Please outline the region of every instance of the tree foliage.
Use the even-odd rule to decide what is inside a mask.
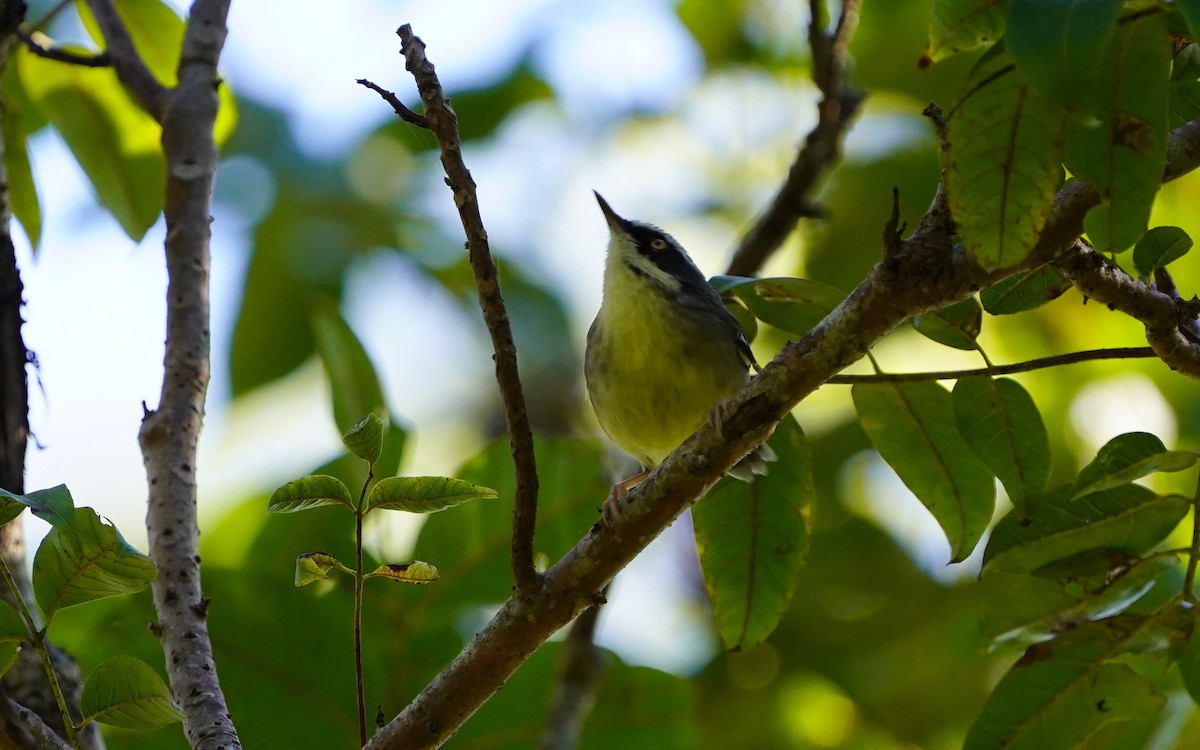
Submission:
[[[920,3],[811,2],[809,30],[776,22],[784,4],[685,0],[671,10],[703,68],[673,101],[627,107],[584,129],[532,48],[483,88],[450,93],[466,160],[535,164],[539,154],[515,147],[526,134],[577,134],[576,156],[595,174],[602,157],[637,170],[632,185],[676,169],[665,190],[635,188],[641,218],[669,227],[699,255],[717,255],[770,220],[789,229],[764,278],[724,275],[712,279],[771,364],[735,405],[721,435],[703,431],[635,493],[701,485],[714,456],[730,465],[766,402],[784,404],[766,434],[780,461],[751,484],[723,478],[697,502],[687,534],[668,534],[660,571],[643,564],[544,608],[563,620],[674,569],[686,603],[678,637],[646,612],[600,611],[660,639],[691,640],[689,672],[659,660],[637,665],[628,642],[601,629],[601,646],[614,649],[580,733],[581,748],[1189,748],[1200,720],[1200,645],[1195,612],[1200,543],[1194,380],[1200,371],[1193,245],[1200,138],[1200,2],[936,0]],[[223,689],[245,746],[352,747],[363,723],[363,688],[391,721],[464,649],[490,633],[516,629],[556,574],[607,564],[606,549],[639,551],[675,517],[650,509],[614,530],[595,525],[612,480],[599,441],[563,435],[588,416],[578,390],[580,321],[536,231],[494,245],[532,424],[539,486],[532,586],[511,562],[514,495],[527,492],[499,423],[513,424],[512,402],[471,394],[452,417],[473,438],[455,445],[455,478],[394,476],[426,429],[389,403],[389,373],[344,317],[353,274],[395,258],[483,340],[474,284],[495,294],[478,262],[482,226],[431,217],[430,199],[463,209],[477,199],[453,175],[436,103],[422,84],[420,105],[370,132],[338,163],[312,157],[293,139],[283,111],[240,95],[221,85],[223,159],[253,160],[279,188],[251,229],[249,256],[226,363],[235,400],[268,390],[316,358],[330,386],[331,422],[350,452],[276,489],[256,486],[203,536],[209,624]],[[154,568],[96,515],[50,494],[4,497],[0,518],[8,522],[26,506],[54,527],[34,560],[34,596],[92,676],[81,710],[114,726],[115,747],[184,747],[177,729],[125,733],[175,720],[177,710],[151,667],[163,657],[139,623],[154,616],[143,589]],[[42,219],[24,142],[43,127],[57,130],[89,177],[99,201],[135,242],[163,210],[161,127],[113,70],[52,60],[15,47],[3,80],[5,160],[15,216],[36,246]],[[533,747],[576,657],[571,637],[520,653],[516,675],[454,734],[449,747]],[[139,54],[160,84],[172,86],[185,23],[156,0],[117,4]],[[376,509],[429,513],[396,565],[390,545],[363,543]],[[560,173],[538,198],[537,228],[565,212],[579,179]],[[0,658],[32,638],[18,612],[0,609]],[[571,226],[572,252],[602,253],[602,242]],[[432,585],[381,587],[364,601],[361,582],[370,576]],[[442,365],[443,352],[406,351],[406,367]],[[79,16],[101,50],[106,39],[83,3]],[[352,650],[348,611],[361,615],[362,643]],[[326,581],[335,570],[354,576],[354,594]],[[350,509],[358,525],[353,539],[332,519]],[[502,378],[509,345],[491,328]],[[814,130],[796,129],[817,98]],[[1029,362],[1002,377],[995,362]],[[344,697],[359,688],[359,717]],[[1105,396],[1123,386],[1143,396]]]

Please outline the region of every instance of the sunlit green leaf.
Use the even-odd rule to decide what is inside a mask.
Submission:
[[[22,57],[18,69],[22,86],[33,103],[58,131],[92,184],[97,198],[112,214],[132,240],[140,240],[157,219],[161,211],[166,177],[166,168],[160,145],[161,129],[128,95],[111,68],[88,68],[40,58],[21,47],[14,52]]]
[[[1194,465],[1198,459],[1196,453],[1181,451],[1168,451],[1159,438],[1150,433],[1134,432],[1117,436],[1104,445],[1098,452],[1097,457],[1080,472],[1074,487],[1074,497],[1078,498],[1090,493],[1117,487],[1155,472],[1175,472],[1184,470]]]
[[[1003,483],[1014,505],[1022,506],[1027,496],[1044,490],[1050,471],[1050,450],[1048,436],[1040,414],[1030,395],[1016,381],[1005,378],[972,377],[959,380],[952,393],[956,424],[965,441]]]
[[[1086,624],[1067,630],[1053,640],[1031,646],[999,683],[967,736],[963,750],[1066,750],[1083,747],[1086,740],[1107,724],[1156,714],[1166,702],[1153,685],[1126,665],[1107,662],[1122,651],[1145,623],[1141,618],[1124,616]]]
[[[1121,0],[1058,0],[1052,3],[1041,0],[1011,0],[1007,21],[1006,44],[1011,55],[1024,75],[1042,94],[1055,101],[1071,104],[1085,100],[1094,94],[1097,82],[1097,68],[1107,41],[1116,23]]]
[[[334,555],[324,552],[312,552],[298,555],[295,562],[294,585],[301,587],[313,582],[327,579],[330,570],[336,570],[351,574],[355,573],[352,568],[345,567]]]
[[[16,495],[0,488],[0,497],[29,508],[34,515],[58,528],[68,529],[74,522],[76,517],[73,499],[66,485],[59,485],[46,489],[33,491],[25,495]],[[6,503],[0,516],[6,522],[19,515],[19,509]]]
[[[770,444],[778,456],[765,476],[756,476],[751,483],[726,478],[692,509],[693,526],[706,585],[724,647],[728,649],[747,648],[765,639],[775,628],[789,603],[809,546],[804,515],[814,495],[812,461],[803,432],[792,417],[781,422]]]
[[[982,326],[982,311],[977,300],[972,297],[948,306],[920,315],[913,319],[913,325],[916,330],[932,340],[947,346],[968,351],[977,349],[977,338]]]
[[[274,491],[269,499],[268,510],[272,512],[294,512],[329,505],[342,505],[354,509],[354,502],[349,490],[341,480],[327,475],[311,475],[287,483]]]
[[[146,588],[157,576],[157,568],[151,560],[128,544],[115,527],[105,522],[89,507],[74,510],[74,519],[71,526],[54,526],[39,546],[34,559],[32,580],[35,597],[48,622],[57,610],[102,598],[138,592]]]
[[[759,279],[719,276],[709,281],[718,292],[732,292],[760,320],[787,332],[802,336],[814,327],[839,305],[845,295],[831,287],[812,280],[787,277]]]
[[[144,662],[131,656],[118,655],[99,664],[88,678],[80,697],[80,713],[85,724],[93,721],[126,729],[151,729],[184,720],[184,714],[171,698],[170,691],[156,671]]]
[[[970,50],[995,41],[1004,35],[1006,13],[1008,0],[933,0],[929,47],[925,55],[930,61],[937,62],[956,53]]]
[[[986,529],[993,512],[995,489],[992,474],[964,443],[955,424],[951,394],[935,382],[859,384],[853,387],[852,394],[860,423],[874,447],[937,520],[950,542],[953,561],[960,561],[969,555]]]
[[[34,181],[27,151],[27,138],[29,132],[25,117],[29,104],[22,105],[17,99],[28,99],[22,87],[18,67],[24,56],[12,54],[3,72],[3,91],[4,103],[0,125],[3,129],[4,164],[8,182],[8,196],[13,214],[21,224],[35,253],[39,247],[41,232],[41,209],[37,187]]]
[[[1171,48],[1161,20],[1155,17],[1147,17],[1118,27],[1108,46],[1101,67],[1100,99],[1091,106],[1096,120],[1075,122],[1067,151],[1067,165],[1073,174],[1093,184],[1099,191],[1104,202],[1089,212],[1085,220],[1085,228],[1093,244],[1101,251],[1118,252],[1127,249],[1145,232],[1155,195],[1161,182],[1166,157],[1168,82]]]
[[[1030,572],[1053,562],[1091,549],[1106,548],[1132,554],[1143,553],[1164,539],[1186,514],[1190,506],[1188,499],[1178,496],[1159,496],[1147,488],[1137,485],[1126,485],[1096,492],[1073,500],[1071,487],[1065,485],[1052,488],[1042,495],[1030,497],[1023,509],[1014,509],[997,524],[991,535],[984,558],[985,567],[1014,572]]]
[[[439,573],[436,567],[428,563],[420,561],[404,564],[383,564],[365,575],[369,577],[378,577],[400,582],[415,584],[426,584],[438,581]]]
[[[982,57],[965,84],[958,103],[948,116],[949,151],[947,157],[946,183],[950,207],[967,250],[987,270],[1019,263],[1035,245],[1063,176],[1061,160],[1067,116],[1065,108],[1034,90],[1003,49],[994,48]]]
[[[317,305],[312,316],[315,345],[330,381],[335,421],[342,434],[350,431],[365,414],[385,415],[386,409],[382,389],[374,366],[358,338],[343,319],[332,303]]]
[[[384,428],[383,421],[374,414],[368,414],[343,435],[343,444],[355,455],[372,464],[378,460],[382,452]]]
[[[1073,285],[1055,270],[1047,266],[1042,266],[1007,278],[981,291],[979,296],[984,309],[992,315],[1012,314],[1036,308],[1059,297]]]
[[[416,513],[433,513],[473,500],[495,499],[498,495],[495,490],[458,479],[443,477],[390,477],[381,480],[372,487],[367,497],[366,506],[367,510],[381,509],[406,511]]]
[[[1150,276],[1155,269],[1163,267],[1184,256],[1193,246],[1193,241],[1183,229],[1170,226],[1152,227],[1135,245],[1133,256],[1135,268],[1144,276]]]

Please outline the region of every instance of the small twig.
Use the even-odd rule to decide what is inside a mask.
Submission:
[[[10,747],[9,742],[17,742],[19,747],[37,750],[72,750],[71,746],[54,732],[36,713],[0,693],[0,737],[0,741],[4,741],[3,747]]]
[[[801,218],[820,215],[820,211],[813,205],[811,196],[827,169],[839,156],[842,137],[860,107],[863,95],[845,85],[845,78],[848,43],[856,27],[861,0],[843,0],[840,15],[832,34],[826,31],[826,13],[824,0],[810,0],[811,20],[809,28],[809,42],[812,54],[813,79],[823,97],[818,107],[818,122],[808,134],[784,182],[777,191],[768,208],[743,237],[735,251],[726,274],[752,277],[781,245]]]
[[[829,378],[826,382],[830,384],[847,385],[862,383],[909,382],[940,380],[954,380],[976,376],[999,376],[1019,373],[1095,360],[1150,358],[1157,357],[1152,347],[1127,347],[1088,350],[1044,357],[1023,362],[972,369],[915,373],[889,373],[854,375],[839,375]]]
[[[169,91],[156,79],[137,52],[127,29],[111,0],[88,0],[88,4],[104,37],[111,63],[122,83],[145,111],[158,121],[162,122]]]
[[[1196,490],[1192,499],[1193,523],[1191,545],[1187,551],[1188,559],[1183,587],[1183,595],[1186,600],[1194,602],[1197,598],[1194,589],[1196,577],[1197,566],[1200,562],[1200,477],[1198,477]]]
[[[386,90],[374,83],[366,79],[358,79],[357,83],[376,92],[393,107],[396,114],[404,121],[419,127],[427,129],[430,127],[426,118],[410,109],[392,92]]]
[[[406,69],[414,76],[422,101],[427,125],[439,142],[442,161],[466,235],[470,263],[474,274],[481,310],[493,344],[497,380],[505,411],[516,475],[512,545],[512,566],[518,596],[526,596],[538,590],[542,581],[533,564],[533,545],[536,521],[538,482],[530,423],[519,375],[516,350],[494,263],[480,213],[474,182],[463,160],[456,116],[445,97],[433,65],[425,56],[425,46],[406,23],[396,31],[402,41],[401,51],[406,60]]]
[[[593,706],[596,692],[608,661],[594,642],[594,634],[602,602],[598,602],[579,616],[571,627],[563,647],[559,677],[544,731],[538,750],[571,750],[578,746],[582,726]]]
[[[365,745],[368,738],[367,731],[362,636],[362,615],[363,593],[365,582],[363,544],[363,525],[367,492],[374,477],[374,463],[368,463],[368,471],[363,483],[357,503],[354,509],[355,519],[355,560],[354,583],[353,624],[356,694],[359,730],[359,747]]]
[[[18,28],[16,35],[33,54],[48,59],[86,67],[109,67],[112,63],[110,55],[105,52],[90,54],[77,53],[54,45],[50,39],[40,32],[34,30],[31,34]]]

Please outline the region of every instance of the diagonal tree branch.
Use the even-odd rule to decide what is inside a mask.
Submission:
[[[217,677],[207,625],[208,600],[203,597],[199,570],[196,477],[196,456],[210,372],[209,295],[211,196],[217,157],[213,129],[218,107],[218,60],[225,40],[229,0],[196,0],[191,8],[182,47],[177,86],[170,91],[139,95],[158,108],[163,129],[162,142],[168,168],[164,212],[167,227],[165,254],[168,275],[166,343],[163,384],[158,408],[146,411],[139,436],[149,483],[147,527],[151,557],[160,568],[153,590],[158,626],[173,695],[185,712],[184,730],[192,750],[233,750],[240,747]],[[108,0],[92,0],[93,8],[108,6]],[[114,61],[127,53],[113,46]],[[114,37],[105,29],[111,46]]]
[[[985,272],[954,243],[941,190],[911,237],[901,240],[895,211],[884,233],[884,257],[853,292],[808,335],[788,345],[749,385],[729,402],[721,431],[711,424],[704,426],[631,491],[626,515],[610,527],[597,523],[577,545],[545,573],[543,588],[531,597],[511,597],[454,660],[394,719],[383,727],[367,745],[368,750],[408,750],[438,747],[472,715],[544,641],[593,603],[593,595],[741,458],[765,439],[792,408],[848,365],[861,358],[878,339],[912,316],[958,301],[987,285],[1072,252],[1086,212],[1098,202],[1094,189],[1073,180],[1058,194],[1036,252],[1015,267]],[[1200,167],[1200,123],[1193,122],[1173,131],[1167,176],[1177,176]]]
[[[467,246],[483,317],[493,343],[497,380],[505,411],[516,474],[512,544],[512,566],[518,596],[531,595],[540,588],[541,580],[533,565],[538,486],[532,433],[518,369],[517,353],[495,266],[480,213],[474,182],[463,160],[456,116],[444,94],[433,65],[425,56],[425,46],[406,23],[397,30],[402,42],[401,50],[406,59],[406,68],[414,77],[422,100],[426,125],[439,141],[442,162],[467,238]],[[370,82],[359,81],[389,101],[403,119],[413,122],[397,98]]]
[[[159,122],[163,122],[169,92],[153,75],[137,52],[122,19],[117,12],[112,0],[88,0],[88,4],[104,37],[107,48],[105,52],[119,79],[143,109]]]
[[[864,97],[845,83],[849,41],[856,27],[861,0],[843,0],[837,24],[832,33],[826,31],[828,16],[824,0],[810,0],[809,42],[812,58],[813,79],[823,96],[818,106],[818,122],[808,135],[785,179],[767,209],[747,232],[736,249],[727,271],[729,275],[750,276],[756,274],[766,260],[776,251],[802,218],[821,215],[812,201],[812,195],[827,170],[839,156],[842,136],[857,113]]]

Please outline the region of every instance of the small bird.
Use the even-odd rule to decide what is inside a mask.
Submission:
[[[747,383],[750,366],[759,369],[741,327],[680,244],[672,236],[653,225],[620,217],[599,193],[595,194],[610,230],[601,307],[588,333],[584,369],[588,393],[600,426],[616,446],[639,462],[644,470],[614,486],[602,512],[607,522],[621,516],[625,494],[707,421],[720,425],[723,405]],[[764,443],[728,473],[745,481],[765,472],[765,462],[776,458]]]

